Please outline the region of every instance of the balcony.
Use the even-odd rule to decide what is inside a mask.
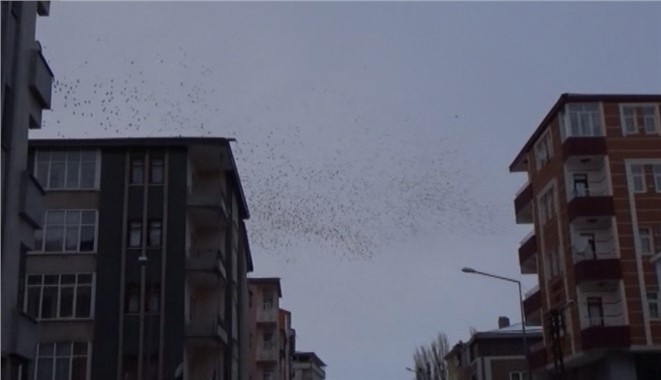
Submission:
[[[627,347],[631,345],[630,331],[629,326],[625,325],[610,326],[608,325],[603,325],[601,326],[591,326],[586,328],[581,331],[582,348],[583,350]]]
[[[572,222],[578,219],[583,219],[589,221],[593,219],[596,220],[599,218],[609,218],[615,215],[613,199],[612,196],[577,196],[568,203],[568,213],[569,221]]]
[[[516,223],[521,224],[533,223],[532,203],[533,197],[532,185],[528,182],[518,191],[514,201],[516,219]]]
[[[34,97],[40,104],[43,109],[51,109],[51,103],[52,85],[54,76],[42,53],[40,44],[36,42],[32,55],[31,70],[29,87]]]
[[[216,316],[216,318],[201,318],[198,320],[192,320],[186,323],[186,329],[185,331],[186,337],[191,345],[196,346],[203,346],[207,347],[216,345],[219,343],[227,344],[228,338],[222,318],[220,316]]]
[[[533,230],[522,242],[518,250],[519,260],[522,274],[533,274],[537,273],[536,259],[537,247],[537,240]]]
[[[527,355],[528,362],[531,369],[535,369],[544,367],[547,363],[547,354],[543,340],[537,343],[530,346],[529,351]]]
[[[266,308],[262,307],[257,309],[256,318],[257,323],[268,324],[276,324],[278,320],[278,308],[274,307]]]
[[[574,274],[576,283],[590,282],[609,281],[618,280],[622,278],[621,260],[615,256],[614,252],[592,252],[591,250],[581,251],[574,250]]]
[[[20,214],[23,218],[27,222],[37,229],[42,227],[41,226],[45,212],[44,199],[45,192],[36,179],[27,171],[23,171],[21,180],[20,209]]]
[[[604,136],[593,136],[591,137],[570,137],[566,138],[562,145],[562,149],[563,157],[565,161],[572,159],[572,157],[581,156],[601,156],[606,155],[607,151],[606,140]]]
[[[223,258],[222,251],[218,249],[189,249],[186,258],[186,268],[194,285],[206,287],[215,287],[218,283],[221,276],[224,280],[226,277],[226,270],[223,263]]]
[[[535,287],[526,293],[525,298],[523,302],[523,306],[527,324],[536,325],[541,325],[541,315],[542,301],[541,292],[539,286],[535,286]]]
[[[274,337],[271,341],[265,342],[260,342],[257,347],[256,358],[257,362],[277,362],[279,359],[279,347],[278,340]]]

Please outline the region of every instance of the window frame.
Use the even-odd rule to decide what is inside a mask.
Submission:
[[[553,148],[553,141],[551,133],[551,126],[548,126],[547,129],[541,136],[535,145],[533,151],[536,165],[536,169],[539,171],[544,167],[550,162],[554,155]]]
[[[95,306],[96,277],[94,272],[86,273],[82,272],[78,273],[40,274],[27,274],[25,280],[25,293],[22,311],[39,321],[58,321],[81,320],[87,320],[94,319],[95,315]],[[54,317],[43,317],[44,293],[46,287],[56,287],[56,292]],[[76,317],[79,298],[79,289],[85,287],[89,287],[90,291],[89,302],[90,308],[88,316]],[[73,288],[73,294],[71,302],[71,316],[62,316],[63,289]],[[30,299],[30,289],[38,288],[38,309],[36,315],[32,315],[29,310]],[[74,284],[63,283],[63,276],[75,276]],[[57,276],[57,283],[53,284],[46,283],[46,276]],[[90,283],[81,283],[80,276],[85,276],[87,275],[91,276]],[[30,280],[35,277],[40,277],[40,284],[31,284]]]
[[[565,134],[566,138],[575,137],[604,137],[604,128],[603,113],[601,105],[599,102],[591,102],[589,103],[570,103],[566,104],[563,116],[566,119],[564,120]],[[588,127],[582,124],[582,116],[587,114],[589,122],[589,127],[590,131],[586,135],[584,128]],[[574,133],[573,129],[572,116],[577,115],[575,120],[579,123],[576,126],[578,133]],[[588,110],[589,107],[594,107],[596,110]],[[597,125],[594,124],[596,119]]]
[[[147,239],[146,244],[147,244],[147,248],[152,249],[157,249],[162,247],[163,233],[163,224],[161,219],[152,219],[148,221],[147,235]],[[158,241],[156,242],[152,241],[152,231],[158,231]],[[156,229],[152,229],[157,225],[159,227]]]
[[[652,171],[655,188],[656,193],[661,193],[661,164],[652,164]]]
[[[70,149],[66,150],[48,149],[39,149],[35,151],[34,157],[33,174],[45,191],[99,191],[100,185],[101,153],[99,149]],[[53,165],[53,152],[59,152],[65,155],[64,161],[56,161],[64,164],[63,174],[63,187],[51,187],[51,176]],[[77,185],[73,187],[68,186],[70,164],[77,161],[69,161],[69,155],[74,152],[78,153],[77,170]],[[94,177],[92,187],[82,187],[83,177],[83,168],[85,163],[89,164],[94,162]],[[47,167],[45,177],[40,179],[40,164],[46,163]],[[94,152],[94,161],[84,159],[84,154],[89,152]],[[48,158],[42,161],[42,156],[48,153]]]
[[[642,134],[645,135],[650,135],[659,134],[660,130],[660,118],[657,104],[653,103],[621,103],[619,106],[621,130],[623,136],[638,135]],[[647,129],[647,125],[643,122],[643,125],[639,125],[638,121],[641,116],[644,119],[646,115],[638,116],[638,109],[651,108],[653,111],[652,117],[654,118],[653,123],[654,129],[651,131]],[[633,131],[628,130],[626,122],[626,118],[630,118],[625,113],[629,108],[633,114]]]
[[[128,182],[129,186],[141,186],[145,184],[147,166],[145,160],[146,162],[146,157],[144,153],[129,153],[129,178]],[[136,178],[134,181],[134,174],[139,167],[140,171],[141,169],[140,178],[138,182]]]
[[[165,178],[165,159],[164,155],[159,154],[155,155],[150,155],[149,160],[149,185],[163,185]],[[155,171],[156,172],[155,168],[160,168],[160,178],[155,180],[154,176]],[[160,161],[160,165],[156,165],[154,164]]]
[[[654,244],[654,237],[652,229],[649,227],[638,227],[638,235],[640,251],[641,255],[648,256],[653,254],[655,245]],[[644,240],[643,235],[643,231],[646,231],[645,236],[646,234],[647,245],[650,249],[645,251],[643,242]]]
[[[632,189],[634,193],[641,194],[646,193],[647,191],[646,176],[645,165],[641,164],[631,164],[630,168],[631,168]],[[637,188],[636,183],[637,185],[636,179],[640,179],[640,183],[642,188]],[[639,168],[640,172],[638,174],[637,171]]]
[[[99,214],[97,209],[49,209],[44,212],[44,218],[41,228],[35,230],[35,249],[30,253],[47,254],[96,254],[98,250],[98,238],[99,230],[98,226]],[[69,213],[75,213],[79,213],[77,228],[77,247],[75,250],[67,249],[67,237],[68,229],[76,225],[68,225],[67,221]],[[62,228],[61,250],[47,250],[46,247],[48,243],[48,233],[50,228]],[[93,226],[94,231],[93,246],[91,250],[80,250],[83,243],[82,238],[82,232],[84,227],[89,227]],[[63,220],[62,224],[48,224],[49,214],[57,212],[63,212]],[[83,223],[83,214],[86,212],[94,212],[94,220],[93,224],[87,223]]]
[[[92,342],[88,341],[59,341],[55,342],[40,342],[37,346],[37,350],[34,365],[34,376],[37,380],[40,361],[48,359],[52,360],[50,371],[50,378],[53,380],[58,380],[56,366],[58,359],[67,358],[69,359],[68,367],[69,369],[67,379],[70,380],[73,374],[73,364],[75,359],[84,358],[85,368],[85,380],[90,379],[91,375],[91,364]],[[69,354],[67,355],[58,356],[58,344],[69,344]],[[76,344],[85,344],[85,354],[76,353]],[[52,354],[48,355],[42,352],[42,351],[46,345],[52,345]]]
[[[138,220],[129,220],[127,224],[127,248],[132,249],[137,249],[142,248],[143,242],[143,225],[142,221]],[[136,244],[133,244],[133,232],[138,231],[138,240]],[[132,228],[137,225],[137,228]]]

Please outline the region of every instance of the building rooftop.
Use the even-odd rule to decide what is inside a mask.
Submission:
[[[318,366],[321,367],[326,367],[326,364],[313,352],[298,352],[298,351],[294,353],[293,358],[294,361],[305,362],[312,362]]]
[[[128,147],[168,147],[206,145],[213,145],[226,148],[228,152],[228,159],[232,169],[232,177],[238,190],[240,197],[239,207],[242,219],[250,219],[247,203],[230,143],[237,140],[232,138],[212,137],[132,137],[130,138],[96,138],[74,139],[30,139],[29,142],[30,147],[63,147],[90,148],[113,147],[123,148]]]
[[[280,297],[282,297],[282,292],[280,282],[281,279],[278,277],[262,277],[260,278],[248,278],[248,284],[251,285],[253,284],[258,285],[275,285],[277,288],[279,298]]]
[[[545,128],[562,108],[568,103],[613,102],[661,102],[661,94],[580,94],[564,93],[559,98],[544,118],[512,162],[509,168],[510,172],[525,171],[525,166],[521,165],[525,163],[523,160],[525,153],[529,151],[534,143],[540,136],[544,132]]]

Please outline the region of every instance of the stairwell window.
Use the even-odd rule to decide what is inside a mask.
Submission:
[[[130,160],[130,185],[142,185],[144,181],[144,171],[145,167],[144,156],[140,154],[132,154]]]
[[[624,136],[629,135],[642,133],[649,134],[654,134],[658,132],[658,118],[655,105],[627,104],[629,105],[622,104],[620,107],[621,123]]]
[[[159,220],[150,220],[149,223],[149,231],[148,235],[147,244],[149,248],[161,248],[162,230],[162,222]]]
[[[659,292],[655,291],[648,291],[647,294],[648,307],[649,315],[650,319],[661,319],[661,300],[659,296]]]
[[[128,244],[129,248],[140,248],[142,244],[142,223],[138,221],[130,221],[129,224],[129,238]]]
[[[40,380],[85,380],[89,378],[88,368],[89,346],[88,342],[53,342],[49,343],[40,343],[37,348],[37,353],[35,373],[35,379]]]
[[[587,137],[602,136],[600,110],[599,104],[593,103],[568,104],[566,110],[566,118],[567,137]]]
[[[162,156],[153,156],[155,157],[150,156],[150,171],[149,176],[151,184],[162,184],[164,177],[164,161]]]
[[[646,188],[645,173],[644,166],[639,164],[631,165],[631,172],[633,184],[633,189],[634,193],[646,193]]]
[[[658,193],[661,193],[661,164],[656,164],[652,166],[653,170],[653,174],[655,187],[655,191]]]
[[[551,188],[543,194],[539,199],[538,203],[539,209],[539,214],[540,222],[543,224],[552,218],[555,214],[554,188]]]

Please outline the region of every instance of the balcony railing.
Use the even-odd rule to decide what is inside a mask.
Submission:
[[[581,217],[592,218],[613,216],[615,212],[614,209],[613,197],[609,195],[591,195],[589,196],[583,196],[575,197],[568,202],[568,212],[569,220],[572,221],[577,218]]]
[[[571,156],[604,155],[607,153],[606,141],[604,136],[594,136],[590,137],[567,137],[562,145],[563,156],[565,160]]]
[[[532,215],[532,208],[533,192],[531,183],[528,182],[518,191],[514,201],[515,212],[516,218],[516,222],[520,224],[523,223],[532,223],[533,220]]]
[[[39,43],[35,41],[35,47],[33,51],[32,56],[30,83],[30,90],[43,109],[51,109],[51,100],[52,84],[54,76],[41,51],[41,47]]]
[[[604,348],[625,347],[630,345],[630,335],[629,326],[625,324],[625,319],[622,310],[621,300],[611,302],[604,302],[602,307],[604,308],[602,315],[584,316],[581,321],[582,328],[581,330],[582,346],[584,350],[596,348]]]
[[[256,321],[259,323],[276,323],[278,316],[278,309],[275,307],[265,308],[261,307],[263,308],[258,308],[257,312]]]
[[[519,258],[521,269],[522,274],[531,274],[536,273],[536,259],[535,255],[537,251],[537,240],[533,230],[527,236],[522,242],[518,250]]]
[[[535,286],[526,292],[523,299],[528,298],[540,290],[539,285],[535,285]]]
[[[219,340],[223,342],[227,342],[227,335],[222,318],[218,315],[213,319],[206,318],[198,320],[194,319],[187,322],[186,327],[186,336],[189,338],[206,338],[214,340]]]
[[[270,341],[266,342],[260,342],[257,349],[256,357],[257,361],[266,362],[270,362],[279,360],[279,341],[275,338]]]

